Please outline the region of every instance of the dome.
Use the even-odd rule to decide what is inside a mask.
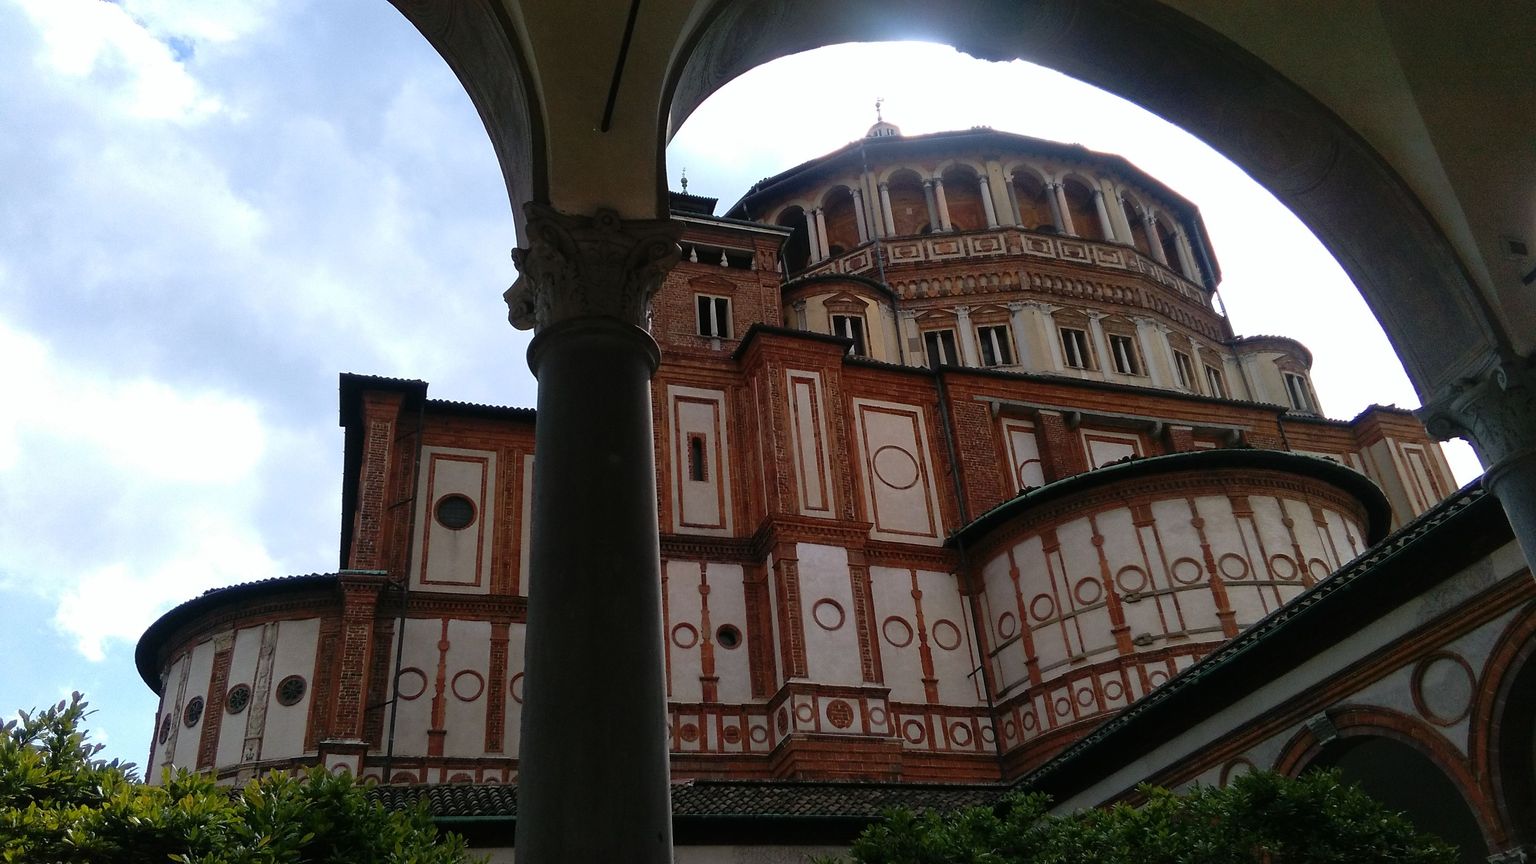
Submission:
[[[866,134],[865,138],[900,137],[901,135],[900,129],[896,125],[882,119],[870,127]]]

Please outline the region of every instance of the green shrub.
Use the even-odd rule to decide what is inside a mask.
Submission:
[[[71,699],[0,725],[0,862],[184,862],[188,864],[415,862],[422,864],[456,864],[469,860],[462,840],[454,835],[438,836],[425,809],[390,811],[372,800],[350,776],[334,776],[316,768],[301,776],[272,773],[239,789],[219,786],[207,777],[186,772],[166,773],[160,786],[140,784],[131,764],[95,759],[102,745],[90,744],[83,726],[87,704],[77,692]]]

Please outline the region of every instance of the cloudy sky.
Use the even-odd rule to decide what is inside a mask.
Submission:
[[[508,328],[499,294],[512,280],[513,221],[490,146],[470,104],[443,62],[384,0],[0,0],[0,383],[0,625],[8,661],[0,665],[0,712],[54,701],[79,688],[100,709],[92,727],[111,755],[144,761],[156,704],[133,670],[135,639],[164,610],[213,586],[337,567],[342,436],[337,426],[337,373],[347,371],[427,379],[435,397],[531,406],[535,387],[522,359],[527,337]],[[1119,100],[1029,64],[983,64],[936,45],[846,46],[779,61],[737,80],[702,107],[676,138],[668,157],[672,180],[686,167],[692,192],[732,202],[755,180],[856,139],[872,121],[874,98],[886,98],[886,117],[912,133],[985,125],[1121,153],[1201,206],[1226,276],[1221,293],[1238,332],[1297,336],[1315,351],[1315,384],[1330,415],[1347,418],[1371,402],[1418,404],[1376,323],[1333,260],[1292,216],[1230,164],[1182,132]],[[1463,482],[1477,471],[1468,451],[1452,453]]]

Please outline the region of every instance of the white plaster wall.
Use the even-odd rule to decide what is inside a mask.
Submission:
[[[861,399],[854,401],[857,433],[857,447],[866,511],[873,525],[870,537],[937,546],[943,539],[932,456],[928,446],[925,416],[922,409],[915,406]]]
[[[313,697],[316,656],[320,618],[280,621],[273,666],[272,687],[260,755],[262,759],[274,759],[300,755],[304,752],[304,740],[310,701]],[[306,683],[304,695],[294,706],[284,706],[277,699],[278,684],[289,675],[301,675]]]
[[[698,702],[702,700],[702,686],[699,678],[702,668],[701,598],[699,592],[701,567],[698,561],[670,561],[666,563],[667,591],[665,634],[668,663],[669,700],[679,702]]]
[[[960,593],[954,576],[948,573],[931,571],[917,571],[918,581],[922,594],[923,610],[933,656],[935,675],[938,680],[939,699],[943,704],[973,706],[983,704],[978,675],[970,674],[979,665],[978,650],[964,598]]]
[[[182,703],[183,675],[190,660],[190,654],[183,654],[171,663],[165,673],[163,692],[153,733],[156,738],[154,758],[144,776],[150,781],[158,784],[162,768],[172,762],[172,749],[179,737],[178,732],[183,728],[180,724],[180,710]],[[171,717],[172,725],[170,737],[163,743],[158,740],[162,723],[166,716]]]
[[[911,576],[907,569],[876,566],[870,568],[870,574],[876,632],[885,684],[889,687],[891,701],[914,703],[925,701],[916,625],[912,611]]]
[[[485,755],[486,688],[491,685],[488,680],[491,625],[485,621],[454,620],[450,622],[446,660],[446,679],[444,693],[446,739],[444,743],[444,755],[448,757]]]
[[[418,483],[411,571],[414,588],[461,593],[487,593],[489,587],[495,520],[495,479],[497,475],[497,453],[486,451],[428,446],[422,448],[422,470]],[[436,507],[443,498],[453,494],[463,495],[475,504],[476,519],[464,529],[452,530],[439,523],[435,517]]]
[[[262,626],[242,628],[235,633],[227,686],[232,689],[237,685],[243,684],[253,688],[254,700],[254,682],[262,632]],[[215,761],[217,766],[222,767],[239,763],[247,724],[251,708],[249,704],[245,709],[236,715],[223,711]]]
[[[861,684],[862,675],[846,549],[838,547],[802,543],[797,545],[803,625],[805,637],[807,672],[812,680],[823,683],[842,684]],[[842,616],[831,615],[829,606],[817,610],[822,601],[830,601],[842,610]],[[830,630],[820,621],[838,624]]]
[[[526,624],[514,622],[509,626],[507,675],[509,692],[506,702],[506,712],[503,753],[510,756],[515,756],[519,753],[520,739],[520,720],[524,694],[522,677],[524,670]]]
[[[711,626],[711,639],[721,625],[732,624],[742,635],[736,648],[727,649],[717,643],[714,652],[716,673],[719,678],[718,700],[725,703],[741,703],[751,700],[750,666],[747,642],[750,630],[746,609],[743,566],[737,564],[711,563],[708,572],[710,592]]]
[[[808,515],[829,515],[833,512],[831,458],[827,451],[826,410],[823,400],[821,378],[818,373],[799,370],[786,370],[790,426],[796,485],[798,490],[800,511]]]
[[[174,721],[180,728],[170,760],[177,766],[189,769],[195,768],[203,724],[210,721],[206,708],[198,724],[188,727],[182,721],[185,707],[193,698],[203,698],[206,704],[214,654],[214,643],[210,640],[198,644],[191,653],[189,675],[178,713]]]
[[[732,531],[730,474],[726,454],[730,452],[725,394],[719,391],[669,385],[668,393],[671,459],[670,464],[670,486],[676,505],[672,509],[672,529],[678,532],[727,536]],[[689,439],[695,435],[704,437],[704,480],[692,480],[689,474]]]
[[[395,725],[394,754],[404,756],[419,756],[427,754],[427,734],[431,720],[431,705],[434,693],[438,656],[437,643],[441,636],[441,620],[436,618],[407,618],[404,623],[400,670],[419,669],[425,680],[424,688],[418,696],[408,699],[402,697],[394,702],[396,713]],[[421,684],[413,673],[408,673],[408,679],[401,689],[407,693],[414,692]]]

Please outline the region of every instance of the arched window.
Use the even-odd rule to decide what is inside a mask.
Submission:
[[[1075,178],[1069,178],[1063,184],[1072,226],[1077,236],[1093,240],[1106,240],[1093,198],[1091,189],[1082,181]]]
[[[828,194],[823,204],[823,215],[827,232],[827,245],[829,254],[835,256],[855,248],[860,243],[854,202],[851,192],[845,187],[839,187]]]
[[[1142,214],[1144,208],[1142,204],[1132,196],[1127,194],[1122,196],[1124,211],[1131,232],[1132,244],[1136,250],[1146,255],[1151,256],[1151,249]]]
[[[1158,234],[1164,255],[1169,267],[1176,272],[1183,273],[1182,260],[1179,250],[1177,239],[1177,230],[1171,221],[1160,215],[1157,220]]]
[[[955,231],[969,231],[985,229],[988,224],[979,187],[979,178],[975,171],[965,166],[954,166],[942,173],[942,178],[950,224]]]
[[[1051,233],[1055,233],[1056,229],[1048,202],[1046,198],[1047,191],[1041,179],[1030,173],[1020,171],[1013,175],[1012,183],[1019,209],[1019,225],[1027,230]]]
[[[914,171],[904,170],[892,175],[888,182],[888,191],[891,212],[894,222],[894,236],[907,236],[929,233],[934,229],[931,224],[921,180]]]
[[[794,273],[805,268],[810,260],[809,237],[803,209],[798,206],[791,206],[782,211],[774,223],[791,229],[791,233],[784,247],[783,257],[788,273]]]

